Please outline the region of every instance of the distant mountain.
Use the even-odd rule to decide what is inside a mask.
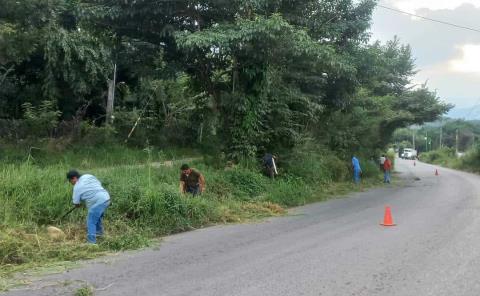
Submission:
[[[458,119],[473,120],[480,120],[480,105],[476,105],[469,108],[455,108],[450,111],[446,116],[450,118]]]

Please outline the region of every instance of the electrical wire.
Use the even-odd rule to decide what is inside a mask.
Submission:
[[[440,20],[422,16],[404,11],[385,6],[378,4],[377,7],[404,14],[419,18],[430,21],[458,28],[475,32],[480,33],[480,29],[473,28],[461,25],[457,25],[457,24]]]

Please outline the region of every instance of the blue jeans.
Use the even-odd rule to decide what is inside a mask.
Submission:
[[[186,192],[188,193],[192,193],[193,195],[194,196],[199,195],[201,193],[200,189],[200,185],[198,184],[195,186],[188,186],[187,184]]]
[[[360,181],[360,175],[361,171],[359,170],[354,170],[354,181],[357,185]]]
[[[109,201],[103,203],[94,205],[88,210],[87,219],[87,241],[90,243],[96,243],[96,236],[103,235],[103,227],[102,222],[105,210],[107,209],[111,202]]]
[[[390,183],[391,179],[391,174],[389,170],[385,170],[384,173],[384,183]]]

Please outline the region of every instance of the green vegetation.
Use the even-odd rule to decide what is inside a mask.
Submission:
[[[480,147],[477,147],[468,151],[461,157],[457,157],[455,153],[455,149],[451,148],[445,148],[438,150],[431,151],[420,155],[420,159],[428,163],[435,164],[447,167],[476,173],[480,173]]]
[[[466,170],[471,172],[480,173],[480,147],[477,146],[476,148],[469,151],[460,159],[460,165],[457,167],[463,170]]]
[[[428,163],[440,165],[453,168],[457,168],[458,167],[460,163],[460,159],[456,157],[455,153],[455,149],[451,148],[442,148],[444,149],[435,150],[428,152],[423,153],[419,155],[420,160]]]
[[[458,119],[442,118],[442,119],[434,122],[428,123],[416,128],[410,128],[400,129],[396,131],[393,138],[393,142],[398,143],[399,148],[407,148],[412,147],[413,136],[415,136],[416,141],[415,145],[420,152],[435,150],[442,148],[451,148],[455,149],[458,143],[458,150],[462,152],[468,151],[473,148],[480,135],[480,121],[469,121]],[[457,141],[457,132],[458,134],[458,142]]]
[[[35,162],[3,165],[0,171],[0,194],[3,203],[0,213],[0,275],[4,276],[23,268],[55,262],[91,258],[109,252],[143,247],[148,245],[152,238],[218,223],[231,223],[285,214],[285,207],[303,205],[309,202],[325,200],[333,195],[361,189],[378,183],[380,179],[376,164],[362,163],[367,180],[358,188],[351,183],[348,163],[341,160],[325,150],[320,154],[313,147],[294,150],[286,162],[280,155],[279,164],[282,176],[272,181],[261,174],[259,166],[251,161],[232,166],[225,163],[221,169],[205,163],[201,158],[191,163],[207,177],[207,193],[195,198],[179,194],[178,189],[179,167],[182,161],[158,163],[147,162],[140,156],[136,162],[119,164],[106,168],[98,167],[89,169],[92,163],[84,160],[96,161],[95,156],[90,154],[78,155],[76,159],[66,158],[76,164],[86,164],[79,167],[80,171],[92,173],[100,178],[112,197],[113,203],[107,212],[106,223],[107,236],[96,247],[85,244],[85,209],[78,209],[62,221],[57,220],[71,207],[71,185],[65,180],[65,172],[72,166],[61,157],[57,164],[45,165],[42,160],[38,166]],[[65,237],[50,238],[45,228],[50,225],[58,227],[64,231]],[[121,156],[121,148],[117,147],[115,151]],[[100,152],[97,156],[99,161],[103,156]],[[131,150],[126,147],[124,153]]]
[[[398,146],[401,149],[414,146],[412,143],[414,135],[416,139],[416,147],[420,152],[419,157],[422,161],[447,167],[472,172],[480,172],[480,156],[478,142],[480,135],[480,122],[457,119],[442,118],[441,120],[425,124],[421,126],[402,129],[397,130],[394,135],[393,140]],[[458,149],[459,154],[455,153]]]
[[[85,286],[81,288],[77,289],[74,295],[77,296],[92,296],[94,295],[93,288],[89,286]]]
[[[435,120],[451,108],[425,86],[417,89],[408,87],[416,69],[410,48],[396,38],[384,44],[369,41],[368,31],[376,0],[277,0],[188,1],[32,0],[2,0],[0,15],[0,173],[0,273],[7,274],[19,266],[36,265],[57,260],[75,260],[101,253],[145,246],[150,238],[216,223],[225,223],[282,214],[284,207],[300,205],[359,188],[350,183],[350,160],[353,153],[361,158],[366,186],[377,181],[378,166],[364,159],[377,159],[385,149],[396,129]],[[112,195],[114,202],[107,215],[108,236],[94,249],[84,245],[83,213],[79,210],[64,221],[56,221],[69,207],[71,190],[63,174],[72,167],[98,175]],[[178,160],[193,157],[193,164],[204,173],[207,180],[207,193],[196,199],[178,194]],[[282,176],[273,182],[261,176],[257,161],[266,151],[278,155]],[[51,224],[59,225],[66,233],[63,241],[49,240],[44,227]],[[107,113],[105,101],[108,92],[116,91],[113,114]],[[116,82],[111,83],[116,68]]]
[[[117,145],[112,145],[96,147],[79,145],[66,145],[60,140],[49,140],[44,143],[38,143],[34,146],[24,145],[0,144],[0,162],[5,165],[12,164],[28,163],[41,167],[50,166],[59,164],[68,165],[72,167],[82,167],[90,169],[95,168],[103,168],[116,166],[129,165],[152,162],[161,162],[165,160],[171,160],[201,157],[202,154],[191,149],[160,149],[152,147],[142,149]]]
[[[231,160],[256,157],[264,152],[290,150],[310,138],[345,159],[353,152],[373,157],[389,143],[392,133],[398,128],[434,120],[452,107],[442,102],[426,86],[413,90],[408,85],[416,70],[409,45],[403,45],[397,38],[385,44],[369,42],[369,27],[376,0],[290,0],[268,1],[264,0],[198,1],[193,5],[191,1],[29,0],[3,0],[0,15],[0,137],[24,147],[35,146],[39,139],[62,139],[63,146],[101,146],[118,142],[138,147],[153,146],[163,149],[174,147],[199,147],[208,152],[222,153]],[[112,79],[115,66],[117,70],[113,119],[105,110],[107,80]]]

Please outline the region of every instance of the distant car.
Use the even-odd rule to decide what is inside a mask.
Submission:
[[[409,148],[405,148],[403,151],[402,155],[401,153],[401,158],[406,159],[412,159],[412,160],[417,158],[417,151],[415,149]]]

